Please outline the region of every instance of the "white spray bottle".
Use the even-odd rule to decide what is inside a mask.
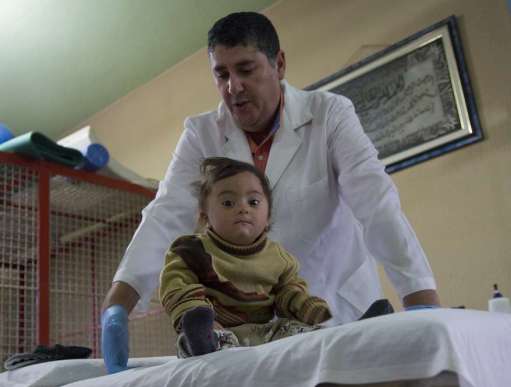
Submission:
[[[511,304],[509,298],[503,296],[499,290],[497,284],[494,284],[493,287],[494,287],[493,294],[492,298],[488,300],[488,309],[490,312],[511,313]]]

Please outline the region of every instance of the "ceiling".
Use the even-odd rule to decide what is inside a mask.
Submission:
[[[276,0],[0,0],[0,123],[4,123],[16,135],[31,131],[41,132],[55,140],[81,122],[206,45],[207,32],[214,21],[230,12],[245,10],[259,11],[271,5]]]

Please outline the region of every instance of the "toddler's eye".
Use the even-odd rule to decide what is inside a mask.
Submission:
[[[230,208],[234,206],[234,201],[230,200],[225,200],[220,204],[225,207]]]
[[[253,207],[257,207],[261,202],[260,200],[256,199],[253,199],[249,200],[249,205]]]

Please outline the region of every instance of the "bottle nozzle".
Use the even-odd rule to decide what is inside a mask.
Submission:
[[[496,284],[494,284],[493,287],[494,291],[493,289],[493,298],[498,298],[503,297],[503,296],[498,289],[498,285]]]

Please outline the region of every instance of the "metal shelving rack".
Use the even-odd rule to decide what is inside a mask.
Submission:
[[[0,153],[0,361],[12,353],[31,352],[38,344],[51,345],[55,344],[88,346],[93,350],[93,357],[100,357],[100,307],[121,257],[140,221],[141,211],[154,196],[154,191],[127,182],[88,172],[78,171],[48,162],[31,160],[12,154]],[[130,317],[130,356],[148,356],[171,354],[170,323],[156,301],[148,312]]]

